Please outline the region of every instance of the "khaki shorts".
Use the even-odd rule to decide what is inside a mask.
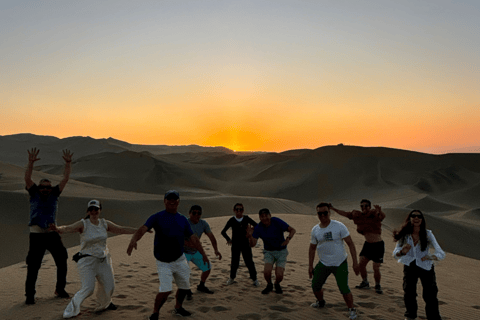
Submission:
[[[270,251],[264,250],[264,261],[266,264],[270,264],[274,265],[276,263],[276,267],[280,267],[285,269],[287,260],[288,252],[287,248],[279,251]]]
[[[179,289],[188,290],[190,289],[190,269],[186,258],[184,254],[180,258],[175,261],[171,262],[163,262],[156,260],[158,276],[160,281],[159,292],[170,292],[174,289],[172,284],[174,278],[176,284]]]

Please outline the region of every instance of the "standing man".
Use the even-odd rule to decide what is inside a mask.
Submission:
[[[190,208],[189,215],[189,219],[187,219],[194,234],[200,239],[204,232],[210,240],[215,252],[215,254],[221,261],[222,255],[218,250],[216,238],[213,234],[209,225],[205,220],[201,219],[202,209],[200,205],[194,205]],[[205,286],[205,283],[211,271],[211,263],[205,263],[202,255],[189,240],[186,240],[184,248],[186,257],[188,262],[192,261],[202,272],[200,283],[197,287],[198,291],[210,294],[214,293]],[[190,290],[187,296],[187,300],[191,300],[192,296],[192,292]]]
[[[321,308],[325,306],[325,301],[323,295],[324,291],[323,287],[329,275],[333,273],[335,277],[338,287],[345,301],[349,311],[349,319],[357,319],[357,312],[353,304],[353,296],[348,285],[348,274],[347,253],[345,249],[344,242],[348,245],[353,262],[353,268],[356,275],[359,273],[355,247],[348,230],[344,224],[338,221],[330,219],[330,205],[326,203],[321,203],[317,205],[316,209],[320,223],[314,226],[311,233],[311,240],[309,250],[309,276],[312,280],[312,288],[317,301],[310,306],[316,308]],[[320,260],[314,269],[313,264],[315,256],[315,251],[317,251]]]
[[[287,246],[297,231],[281,219],[271,216],[269,209],[265,208],[259,211],[259,217],[261,222],[255,227],[252,235],[252,230],[251,226],[247,232],[250,240],[251,247],[255,246],[259,238],[262,238],[264,245],[264,260],[265,264],[264,269],[264,277],[267,282],[267,286],[262,292],[262,294],[267,294],[273,290],[275,284],[275,291],[278,295],[283,293],[280,283],[283,279],[288,253]],[[275,275],[275,283],[273,286],[271,276],[274,264],[276,264]],[[284,236],[284,232],[289,232],[289,234],[285,240]]]
[[[63,158],[65,162],[65,166],[63,178],[59,184],[52,188],[51,180],[45,179],[41,179],[38,186],[31,180],[34,163],[39,160],[38,156],[40,149],[32,148],[28,153],[29,158],[25,176],[26,188],[30,197],[30,217],[29,226],[30,230],[29,241],[29,251],[26,259],[27,269],[27,275],[25,287],[26,303],[27,305],[35,304],[36,282],[43,258],[46,250],[50,252],[55,262],[57,269],[57,278],[55,295],[62,298],[69,298],[69,294],[65,291],[67,270],[67,260],[68,256],[67,251],[62,242],[60,235],[56,232],[49,230],[49,224],[56,224],[56,216],[58,205],[58,198],[68,182],[71,171],[71,163],[73,154],[68,150],[63,150]]]
[[[137,249],[137,242],[142,238],[145,233],[154,228],[155,232],[154,249],[154,255],[156,259],[157,269],[160,282],[159,292],[156,296],[153,313],[150,317],[150,320],[158,320],[160,309],[164,304],[172,291],[172,282],[174,278],[178,289],[176,293],[176,301],[175,308],[172,313],[175,315],[188,316],[192,314],[182,307],[183,302],[187,294],[190,290],[190,282],[189,284],[190,270],[187,260],[184,254],[184,244],[185,238],[189,239],[194,247],[198,250],[203,257],[204,263],[210,263],[199,241],[198,237],[194,234],[186,217],[177,212],[178,206],[180,201],[178,192],[174,190],[170,190],[165,193],[164,200],[165,210],[159,212],[149,217],[145,224],[136,231],[132,238],[127,250],[127,254],[131,255],[133,249]]]
[[[369,288],[366,266],[371,259],[373,261],[373,265],[375,285],[375,292],[379,294],[383,293],[380,283],[381,279],[380,267],[383,262],[383,259],[385,251],[385,246],[381,236],[382,226],[382,222],[385,218],[385,214],[378,205],[375,205],[373,210],[371,207],[371,201],[364,199],[361,202],[361,211],[355,210],[351,212],[346,212],[332,207],[330,208],[339,214],[348,218],[354,222],[357,226],[357,232],[361,234],[366,238],[361,252],[360,253],[360,261],[359,266],[361,275],[363,280],[356,288]]]
[[[227,285],[234,284],[240,261],[240,254],[242,254],[244,262],[248,269],[250,277],[254,286],[258,287],[259,283],[257,277],[257,273],[253,259],[253,256],[249,241],[247,237],[247,230],[250,225],[254,227],[258,224],[247,215],[244,215],[244,206],[240,203],[236,203],[233,208],[234,216],[229,219],[221,232],[222,236],[227,240],[227,244],[231,247],[231,264],[230,277],[227,281]],[[232,238],[229,237],[226,232],[231,228],[232,230]]]

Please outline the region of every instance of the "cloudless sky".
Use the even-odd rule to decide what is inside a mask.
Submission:
[[[332,1],[89,1],[4,1],[0,1],[0,136],[24,132],[61,137],[76,136],[111,137],[132,143],[149,144],[224,146],[235,150],[280,151],[343,143],[348,145],[381,146],[437,153],[449,150],[480,146],[480,1],[387,1],[336,0]]]

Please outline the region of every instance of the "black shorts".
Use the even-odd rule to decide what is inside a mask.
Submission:
[[[383,263],[383,261],[385,250],[385,246],[384,241],[380,241],[380,242],[371,243],[365,242],[361,252],[360,251],[360,256],[363,256],[372,261],[378,263]]]

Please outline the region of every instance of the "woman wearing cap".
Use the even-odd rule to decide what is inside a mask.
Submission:
[[[397,243],[393,253],[394,257],[400,262],[404,264],[404,275],[403,279],[404,299],[406,309],[405,318],[407,320],[415,319],[417,316],[416,288],[419,277],[423,287],[423,298],[425,302],[425,307],[426,315],[428,320],[441,320],[437,295],[438,291],[433,263],[433,261],[441,260],[445,258],[445,254],[437,242],[432,232],[426,229],[425,215],[419,210],[414,210],[410,212],[400,230],[393,231],[394,239]],[[433,253],[429,253],[429,249],[433,249]]]
[[[121,234],[133,234],[138,229],[129,227],[125,227],[117,225],[112,222],[99,217],[101,212],[102,206],[98,200],[92,200],[88,202],[87,212],[87,216],[83,219],[71,225],[55,227],[52,224],[51,229],[60,233],[80,233],[81,249],[79,253],[74,256],[74,260],[78,263],[78,271],[81,279],[82,287],[71,300],[64,312],[63,317],[68,318],[76,316],[80,313],[80,307],[83,301],[88,297],[93,294],[95,286],[95,279],[97,279],[99,284],[97,292],[97,302],[99,305],[96,310],[97,311],[108,309],[115,310],[116,306],[110,301],[114,290],[114,279],[111,258],[106,244],[107,236],[107,231],[112,233]]]

